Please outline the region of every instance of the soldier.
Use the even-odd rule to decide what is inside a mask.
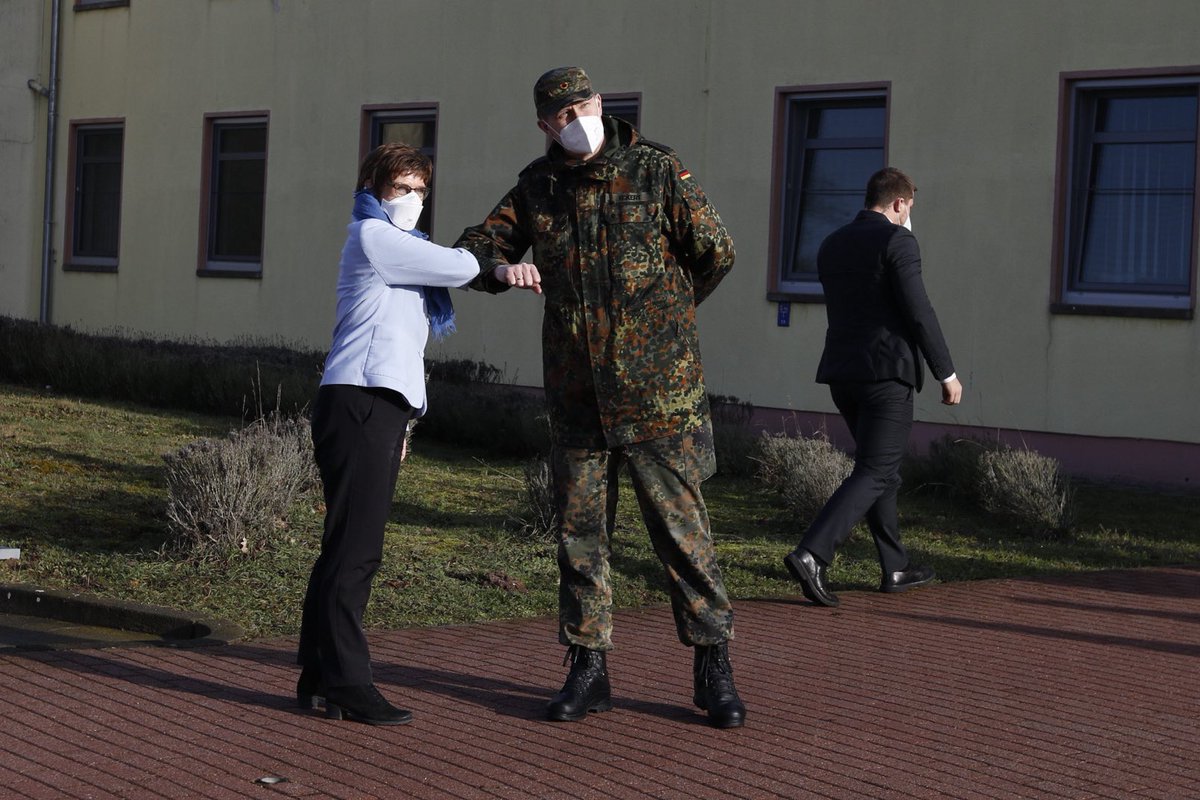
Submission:
[[[746,711],[734,685],[726,642],[733,637],[732,610],[717,564],[700,484],[716,470],[710,416],[702,372],[694,309],[733,267],[734,246],[714,207],[671,149],[644,139],[625,121],[602,115],[602,101],[581,67],[548,70],[533,87],[538,127],[554,139],[546,156],[532,162],[482,224],[467,229],[456,243],[477,255],[483,268],[471,288],[495,292],[523,283],[528,264],[499,281],[491,269],[516,263],[531,246],[545,306],[543,322],[544,383],[551,421],[553,483],[559,517],[560,637],[572,666],[564,686],[547,707],[549,720],[577,720],[612,707],[605,653],[612,648],[609,558],[617,472],[627,466],[652,543],[665,568],[679,639],[694,650],[694,701],[715,727],[741,727]]]

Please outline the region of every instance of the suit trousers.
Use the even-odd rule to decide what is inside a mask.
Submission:
[[[558,542],[560,643],[607,651],[612,648],[612,593],[609,562],[617,496],[617,474],[626,465],[652,545],[664,568],[678,636],[684,645],[713,645],[733,637],[733,613],[717,563],[700,484],[716,471],[710,426],[698,430],[607,449],[555,446],[552,455],[552,469],[559,520]]]
[[[837,382],[830,385],[832,398],[855,440],[854,466],[852,472],[828,500],[808,529],[799,545],[827,565],[832,564],[836,550],[849,538],[855,524],[864,517],[875,542],[882,570],[887,573],[908,568],[908,555],[901,543],[898,518],[897,497],[900,484],[899,469],[906,450],[913,419],[913,388],[899,381],[889,380],[873,382]]]
[[[368,645],[361,625],[373,578],[381,563],[385,525],[389,516],[401,460],[401,448],[413,410],[402,395],[391,390],[344,385],[321,386],[312,413],[312,433],[315,456],[323,484],[326,512],[321,551],[312,570],[303,607],[298,657],[301,666],[318,666],[326,687],[364,685],[372,683]]]

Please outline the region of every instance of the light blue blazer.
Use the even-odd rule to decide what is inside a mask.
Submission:
[[[380,219],[369,219],[351,222],[339,266],[336,319],[331,350],[327,356],[321,386],[338,384],[389,388],[402,394],[420,417],[427,409],[423,356],[429,333],[423,286],[460,287],[479,275],[480,267],[475,257],[465,250],[444,247],[413,236]]]

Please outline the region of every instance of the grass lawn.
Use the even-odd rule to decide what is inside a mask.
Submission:
[[[318,549],[322,518],[318,498],[309,498],[278,531],[276,547],[259,557],[193,563],[164,557],[166,492],[162,455],[201,437],[222,436],[241,421],[69,398],[0,385],[0,546],[21,548],[19,562],[0,562],[0,582],[90,592],[113,598],[201,611],[237,622],[252,636],[295,635],[307,575]],[[422,439],[418,426],[414,452],[402,470],[384,556],[367,615],[368,626],[388,628],[555,614],[557,577],[553,545],[522,533],[512,520],[522,516],[522,464]],[[1024,537],[986,515],[914,489],[901,497],[904,538],[915,559],[933,564],[942,580],[955,581],[1166,564],[1200,564],[1200,493],[1157,493],[1127,488],[1079,486],[1076,524],[1071,534],[1056,541]],[[751,479],[716,476],[704,486],[726,583],[734,599],[799,594],[780,563],[802,532],[781,503]],[[658,562],[648,544],[630,487],[624,484],[613,548],[614,597],[620,607],[665,602]],[[871,589],[879,583],[878,567],[870,536],[859,530],[842,551],[829,574],[834,589]]]

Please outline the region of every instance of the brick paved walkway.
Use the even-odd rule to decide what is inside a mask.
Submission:
[[[294,708],[293,639],[194,649],[146,648],[42,652],[0,656],[3,726],[0,736],[0,796],[28,798],[528,798],[1170,798],[1200,798],[1200,569],[1162,568],[1037,580],[1005,580],[939,585],[902,595],[845,592],[840,609],[818,609],[802,600],[738,602],[738,639],[731,648],[739,687],[750,711],[745,729],[712,730],[690,705],[690,653],[676,643],[668,609],[659,607],[617,614],[617,650],[610,654],[616,709],[576,724],[543,722],[543,706],[564,675],[550,619],[376,633],[372,638],[378,683],[385,694],[417,715],[412,725],[390,729],[333,721]],[[256,782],[267,775],[287,779],[272,786]]]

